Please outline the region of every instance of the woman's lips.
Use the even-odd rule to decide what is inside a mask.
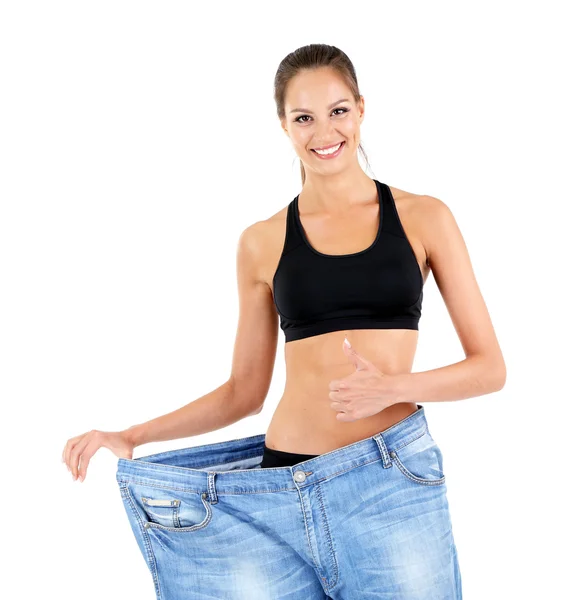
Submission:
[[[342,151],[345,144],[345,142],[341,142],[340,146],[337,151],[332,154],[325,154],[327,155],[318,154],[315,150],[311,150],[317,157],[324,160],[331,159],[332,159],[338,156]]]

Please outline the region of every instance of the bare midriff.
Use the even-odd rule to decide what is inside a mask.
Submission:
[[[418,407],[415,402],[393,404],[374,415],[348,422],[338,421],[337,416],[338,412],[331,407],[329,384],[331,380],[344,378],[355,372],[356,368],[345,353],[342,347],[345,334],[354,350],[371,362],[386,375],[411,372],[418,339],[418,330],[386,329],[371,330],[342,330],[285,343],[286,381],[285,388],[266,433],[265,444],[270,448],[286,452],[317,455],[329,452],[374,435],[397,423],[416,411]]]

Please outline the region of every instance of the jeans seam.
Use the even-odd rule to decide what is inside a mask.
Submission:
[[[151,542],[145,530],[144,524],[138,511],[127,485],[122,485],[122,495],[129,504],[132,511],[137,521],[148,556],[150,569],[153,576],[157,597],[158,596],[159,600],[163,600],[159,579],[157,571],[157,566]]]
[[[238,442],[242,440],[251,442],[262,438],[266,434],[257,434],[257,435],[229,440],[223,442],[219,442],[191,447],[181,448],[176,449],[153,454],[154,455],[147,455],[143,457],[137,457],[133,459],[122,459],[131,462],[147,463],[149,461],[143,461],[142,458],[163,457],[170,455],[191,452],[193,449],[197,451],[204,449],[220,450],[222,448],[227,448],[231,442]],[[155,464],[154,462],[149,464]]]
[[[315,556],[311,542],[311,540],[307,523],[306,514],[302,496],[298,490],[298,496],[301,509],[303,515],[303,519],[306,536],[307,541],[314,564],[317,571],[321,574],[321,566]]]
[[[199,493],[192,491],[192,488],[183,488],[172,486],[163,486],[156,482],[149,483],[153,480],[132,477],[120,479],[117,481],[129,482],[178,491],[183,491],[189,493]],[[381,458],[374,458],[374,459],[356,465],[330,474],[322,478],[309,483],[312,485],[327,480],[337,475],[345,473],[356,468],[362,467],[377,461],[382,460]],[[234,492],[230,493],[226,492],[222,492],[221,495],[230,496],[267,493],[283,492],[290,491],[295,491],[296,487],[290,487],[288,488],[270,489],[258,491],[254,491]]]
[[[432,480],[423,479],[416,476],[410,472],[408,470],[404,465],[397,454],[393,459],[397,464],[400,470],[406,477],[414,482],[419,484],[432,486],[437,485],[441,485],[445,482],[446,476],[444,475],[440,478]]]
[[[171,510],[169,511],[175,528],[181,528],[179,516],[180,505],[170,507]],[[155,513],[150,512],[146,504],[145,506],[144,504],[143,509],[153,523],[155,517]]]
[[[215,460],[204,465],[201,465],[195,468],[191,467],[184,467],[177,465],[144,461],[139,458],[133,459],[118,459],[134,464],[139,465],[139,469],[156,470],[161,465],[165,468],[167,467],[184,471],[202,470],[208,467],[217,464]],[[229,462],[236,462],[242,460],[246,460],[263,456],[263,449],[259,453],[248,456],[244,456],[243,458],[235,459]],[[171,455],[179,451],[180,450],[175,450],[153,455],[157,457],[162,457],[165,455]],[[256,468],[250,469],[239,469],[239,471],[254,471]],[[203,448],[204,446],[199,447],[193,447],[196,448]]]
[[[181,527],[172,527],[153,522],[149,523],[148,527],[165,531],[188,534],[186,533],[192,533],[208,526],[212,518],[213,514],[209,502],[202,498],[201,498],[206,510],[206,515],[202,522],[191,526]]]
[[[334,549],[333,539],[331,533],[323,500],[321,487],[318,483],[315,488],[316,493],[324,519],[323,519],[326,536],[329,541],[329,554],[332,559],[334,578],[332,583],[327,582],[327,592],[331,591],[337,583],[338,579],[338,566]]]
[[[191,488],[185,488],[165,485],[161,485],[158,481],[140,478],[135,478],[131,477],[129,478],[120,479],[117,481],[125,483],[123,484],[131,483],[139,485],[144,485],[148,487],[152,487],[156,488],[182,492],[194,495],[198,495],[205,490],[194,490]]]

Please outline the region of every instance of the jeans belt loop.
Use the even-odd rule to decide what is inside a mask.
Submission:
[[[216,504],[218,501],[215,484],[215,480],[216,472],[209,471],[207,476],[208,484],[207,486],[208,492],[207,492],[210,504]]]
[[[381,434],[373,436],[373,438],[377,444],[382,458],[383,468],[387,468],[392,467],[392,461],[391,459],[383,437]]]

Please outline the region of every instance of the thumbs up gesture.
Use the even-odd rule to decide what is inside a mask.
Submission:
[[[345,337],[342,345],[343,351],[355,367],[355,372],[345,378],[333,380],[329,383],[331,406],[338,413],[336,417],[338,421],[349,422],[375,415],[384,409],[397,402],[395,386],[395,376],[387,375],[383,373],[371,362],[356,352]]]

